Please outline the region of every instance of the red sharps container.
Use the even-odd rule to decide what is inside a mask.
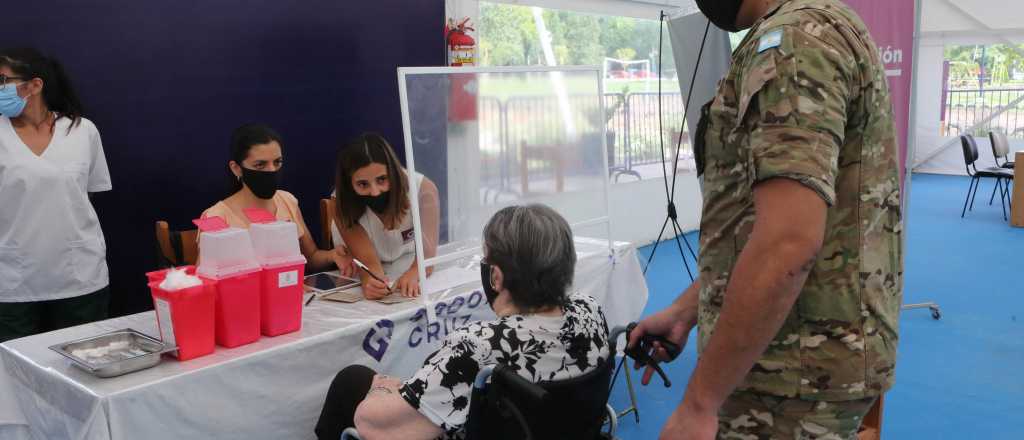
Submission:
[[[221,217],[208,217],[193,221],[200,227],[200,259],[196,273],[202,278],[216,282],[216,343],[221,346],[231,348],[255,342],[260,338],[260,322],[262,270],[255,257],[249,230],[229,227]]]

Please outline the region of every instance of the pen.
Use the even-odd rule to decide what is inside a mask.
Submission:
[[[359,259],[353,258],[354,263],[361,269],[363,270],[374,279],[384,284],[387,288],[389,294],[393,293],[390,286],[383,279],[379,277],[375,274],[363,263]]]

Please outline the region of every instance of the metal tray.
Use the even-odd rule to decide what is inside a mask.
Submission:
[[[118,376],[152,367],[160,363],[162,353],[173,351],[178,347],[169,347],[160,341],[133,329],[125,329],[50,346],[50,349],[71,360],[74,365],[96,376],[105,378]]]

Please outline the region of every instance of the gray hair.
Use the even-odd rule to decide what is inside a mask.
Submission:
[[[504,276],[504,286],[509,290],[514,304],[525,311],[564,305],[567,300],[567,292],[573,281],[576,258],[572,232],[566,220],[552,208],[541,204],[533,204],[524,206],[513,206],[502,209],[488,221],[483,233],[485,254],[488,263],[500,267]]]

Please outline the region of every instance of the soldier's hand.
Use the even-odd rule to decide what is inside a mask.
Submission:
[[[646,334],[661,336],[679,347],[680,352],[684,349],[690,332],[694,326],[697,318],[674,304],[667,308],[639,322],[629,335],[628,347],[633,348],[641,339]],[[651,353],[648,354],[660,362],[670,361],[670,357],[666,351],[659,342],[655,342]],[[647,367],[640,382],[644,385],[648,385],[652,376],[655,372],[654,368]],[[638,369],[643,366],[635,363],[634,368]]]

